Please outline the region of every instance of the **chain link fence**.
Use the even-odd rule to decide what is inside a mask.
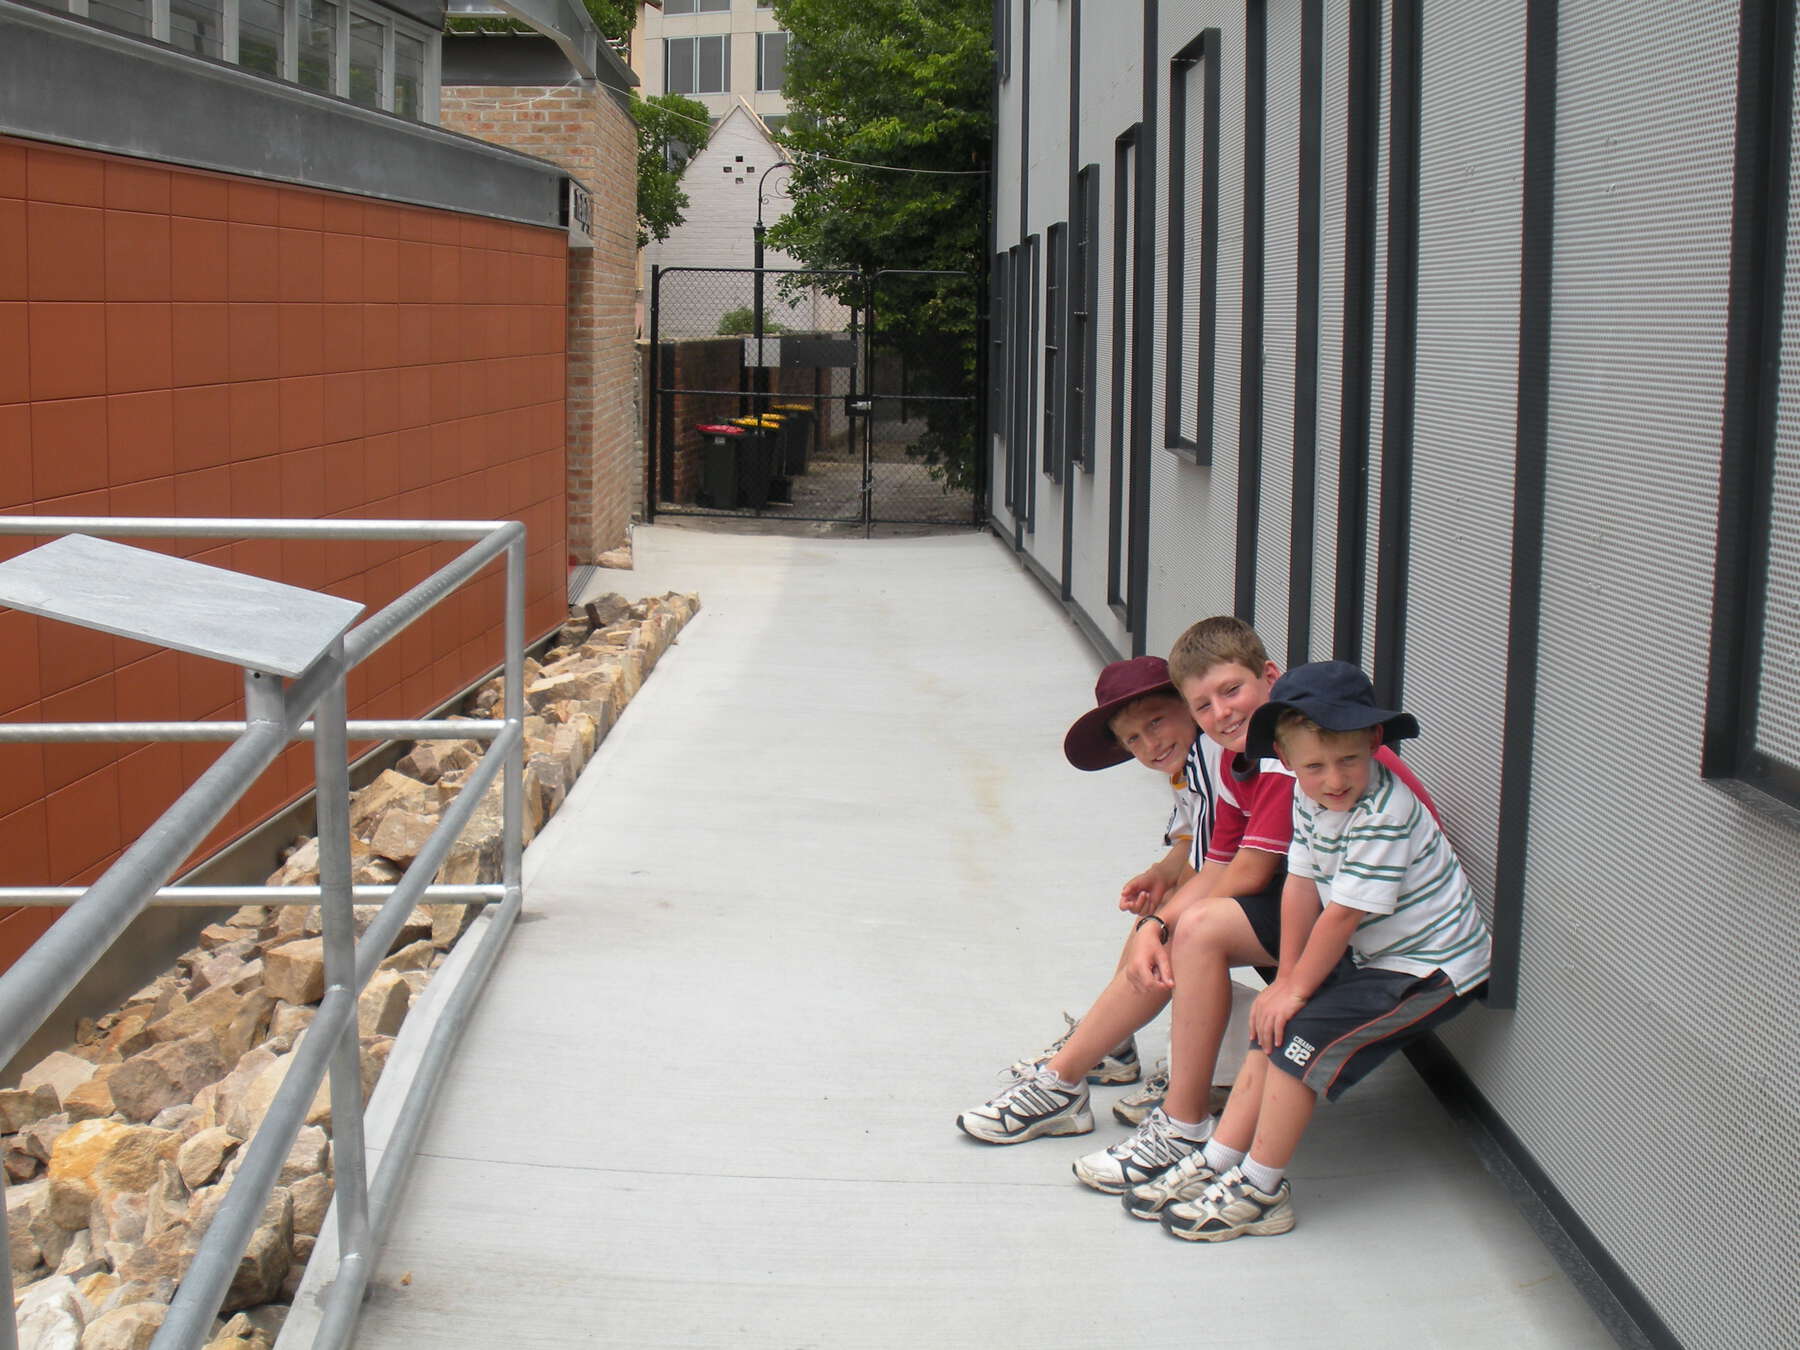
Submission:
[[[947,338],[946,323],[966,305],[972,315],[976,283],[964,274],[879,273],[874,275],[816,270],[670,268],[653,271],[650,319],[649,514],[724,516],[852,524],[972,525],[978,523],[973,348],[968,338]]]

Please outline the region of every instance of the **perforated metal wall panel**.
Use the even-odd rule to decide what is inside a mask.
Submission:
[[[1404,752],[1434,792],[1456,851],[1488,913],[1494,892],[1507,662],[1516,431],[1525,29],[1523,9],[1511,6],[1426,7],[1422,32],[1418,344],[1409,599],[1405,648],[1406,702],[1425,730]]]
[[[1649,23],[1633,0],[1591,0],[1561,6],[1544,604],[1518,1011],[1465,1017],[1445,1037],[1482,1091],[1684,1345],[1704,1350],[1800,1344],[1797,1300],[1795,1020],[1761,991],[1791,991],[1800,951],[1793,901],[1800,869],[1800,833],[1742,806],[1698,779],[1712,606],[1734,147],[1737,7],[1681,6],[1679,22]],[[1757,1199],[1698,1242],[1671,1215],[1671,1156],[1678,1175],[1756,1178]]]
[[[1046,347],[1053,333],[1048,306],[1051,290],[1049,241],[1051,225],[1068,219],[1068,5],[1033,3],[1030,39],[1030,134],[1027,213],[1028,232],[1039,236],[1038,271],[1039,324],[1032,361],[1036,374],[1030,416],[1033,427],[1031,474],[1036,490],[1034,525],[1027,547],[1046,572],[1059,577],[1062,569],[1063,488],[1045,468],[1049,430],[1044,413],[1054,377]]]
[[[1092,309],[1096,351],[1094,463],[1092,473],[1077,471],[1072,532],[1073,600],[1117,650],[1129,652],[1131,637],[1108,604],[1107,591],[1113,339],[1112,328],[1113,159],[1115,138],[1141,118],[1142,100],[1139,76],[1142,43],[1141,4],[1115,6],[1100,0],[1084,0],[1079,162],[1097,165],[1098,205],[1094,245],[1098,252],[1097,289]],[[1067,106],[1064,102],[1055,128],[1043,128],[1044,135],[1066,136]]]
[[[1329,658],[1333,633],[1343,378],[1349,72],[1348,59],[1349,0],[1328,0],[1324,9],[1324,56],[1322,74],[1322,175],[1316,496],[1309,655],[1312,661]]]
[[[1297,238],[1302,0],[1271,0],[1267,13],[1267,94],[1263,464],[1259,522],[1255,626],[1274,660],[1285,666],[1293,476]]]
[[[1388,213],[1390,149],[1390,121],[1393,18],[1392,4],[1385,0],[1381,4],[1377,147],[1374,166],[1375,200],[1372,283],[1374,301],[1370,359],[1370,422],[1368,452],[1366,556],[1364,566],[1364,621],[1361,665],[1372,675],[1376,674],[1373,656],[1378,596],[1378,550],[1380,546],[1380,504],[1383,476],[1383,412],[1386,374]]]
[[[1772,499],[1772,533],[1767,587],[1757,736],[1758,748],[1792,766],[1800,767],[1800,227],[1792,205],[1800,193],[1800,137],[1794,137],[1790,146],[1789,199],[1785,267],[1785,310],[1782,333],[1775,469]]]
[[[1163,452],[1153,456],[1151,498],[1151,548],[1146,651],[1165,655],[1181,631],[1194,620],[1232,610],[1241,364],[1243,205],[1244,5],[1238,0],[1165,0],[1161,6],[1164,60],[1205,28],[1220,29],[1219,142],[1217,288],[1214,363],[1213,465],[1197,467]],[[1191,74],[1187,227],[1189,237],[1190,295],[1198,295],[1200,156],[1200,72]],[[1190,300],[1190,328],[1197,326],[1196,308]],[[1190,387],[1197,353],[1187,363]]]

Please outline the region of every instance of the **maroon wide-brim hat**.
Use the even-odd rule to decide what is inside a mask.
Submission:
[[[1126,761],[1132,756],[1113,736],[1109,722],[1127,704],[1146,695],[1164,693],[1179,697],[1170,679],[1166,661],[1162,657],[1147,655],[1108,664],[1102,671],[1095,685],[1095,707],[1076,720],[1065,736],[1064,755],[1074,767],[1086,771],[1103,769]]]

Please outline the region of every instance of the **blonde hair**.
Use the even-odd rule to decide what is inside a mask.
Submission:
[[[1345,731],[1336,731],[1325,728],[1297,709],[1290,707],[1282,710],[1277,717],[1272,739],[1284,749],[1288,746],[1290,737],[1298,732],[1312,732],[1325,741],[1345,739],[1362,736],[1372,740],[1376,727],[1361,728]]]
[[[1179,688],[1187,679],[1204,675],[1214,667],[1226,663],[1238,664],[1259,677],[1269,662],[1268,654],[1261,640],[1250,625],[1232,616],[1217,616],[1196,622],[1183,632],[1174,645],[1168,659],[1171,681]]]

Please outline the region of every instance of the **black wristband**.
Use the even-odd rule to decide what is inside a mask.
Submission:
[[[1134,933],[1145,924],[1152,922],[1156,923],[1160,930],[1160,942],[1165,945],[1170,941],[1170,927],[1159,915],[1153,914],[1141,916],[1134,926]]]

